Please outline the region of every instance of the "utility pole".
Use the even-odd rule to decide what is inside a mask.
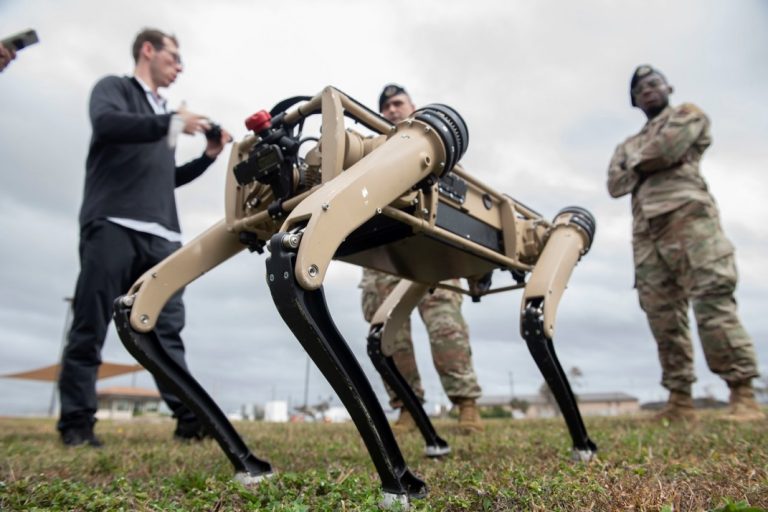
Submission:
[[[306,361],[305,375],[304,394],[304,400],[303,405],[305,413],[308,411],[308,401],[309,385],[310,363],[310,358],[307,354]]]
[[[513,372],[509,370],[508,374],[509,378],[510,396],[510,400],[514,400],[514,387]]]
[[[66,304],[65,320],[62,335],[60,351],[58,361],[59,365],[61,365],[63,358],[63,353],[67,343],[67,340],[72,318],[72,311],[73,297],[64,297],[63,299]],[[56,408],[58,388],[58,375],[60,369],[57,373],[57,378],[53,385],[52,393],[49,408],[48,415],[52,417],[56,414]]]

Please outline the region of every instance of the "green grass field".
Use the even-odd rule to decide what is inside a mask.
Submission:
[[[400,435],[400,444],[409,467],[428,482],[430,493],[426,499],[412,502],[412,510],[438,511],[555,510],[690,510],[747,511],[768,509],[768,422],[730,425],[709,414],[696,426],[656,424],[642,417],[587,419],[587,427],[600,450],[598,459],[586,465],[569,461],[570,441],[562,420],[488,420],[486,433],[472,437],[458,436],[451,421],[437,421],[438,431],[452,444],[453,454],[440,461],[422,457],[423,443],[417,434]],[[214,441],[186,445],[171,440],[172,422],[99,422],[96,430],[106,444],[103,449],[66,448],[59,444],[52,420],[0,418],[0,510],[240,510],[319,511],[376,510],[380,498],[378,478],[353,424],[289,424],[239,423],[235,425],[256,455],[271,462],[279,475],[249,490],[232,481],[232,468]]]

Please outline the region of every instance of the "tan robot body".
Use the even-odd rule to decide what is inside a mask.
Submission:
[[[466,124],[455,111],[443,105],[429,105],[395,126],[331,86],[316,96],[268,114],[258,113],[247,121],[254,132],[233,147],[227,172],[225,218],[142,276],[116,304],[115,318],[121,338],[133,355],[159,378],[164,379],[206,424],[236,468],[239,481],[254,481],[272,473],[269,464],[252,456],[220,410],[190,374],[175,368],[154,341],[153,330],[159,313],[172,294],[245,248],[261,252],[268,244],[267,279],[278,311],[343,401],[360,432],[381,478],[386,500],[398,502],[426,494],[424,483],[409,472],[370,384],[331,319],[322,294],[322,282],[333,258],[405,278],[378,310],[372,322],[368,349],[375,366],[411,411],[425,439],[427,456],[443,456],[451,450],[438,434],[387,354],[390,341],[425,291],[450,278],[467,278],[467,288],[458,290],[477,299],[483,295],[523,287],[521,331],[539,368],[555,394],[574,442],[574,457],[588,460],[597,449],[587,435],[570,387],[553,351],[555,313],[574,266],[590,247],[595,227],[591,214],[577,207],[565,208],[551,223],[526,206],[478,181],[457,164],[469,144]],[[301,133],[304,117],[321,115],[322,133],[312,148]],[[519,284],[492,289],[488,276],[496,269],[511,270]],[[382,135],[367,137],[345,127],[345,115]],[[299,146],[310,147],[300,158]]]

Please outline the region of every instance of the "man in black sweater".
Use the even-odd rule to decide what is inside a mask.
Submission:
[[[63,355],[59,382],[61,413],[57,427],[65,445],[102,445],[93,430],[97,405],[95,388],[101,353],[115,298],[126,291],[139,276],[181,246],[180,228],[176,210],[174,189],[199,177],[221,152],[230,135],[223,130],[218,138],[209,138],[203,156],[177,168],[174,156],[175,139],[181,133],[192,135],[209,130],[210,124],[206,117],[181,109],[174,112],[168,111],[158,89],[172,84],[183,69],[176,39],[158,30],[146,29],[137,35],[133,47],[134,77],[106,76],[95,85],[91,94],[89,109],[93,132],[87,157],[84,195],[79,218],[80,226],[79,252],[81,267],[75,291],[73,323]],[[184,325],[184,307],[180,292],[171,299],[163,310],[155,330],[162,344],[176,362],[185,368],[184,348],[180,333]],[[202,426],[191,411],[159,382],[160,393],[177,418],[176,439],[199,439],[205,435]]]

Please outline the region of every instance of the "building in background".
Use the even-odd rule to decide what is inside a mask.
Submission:
[[[542,394],[532,394],[512,396],[506,395],[485,396],[478,399],[478,406],[483,414],[505,416],[513,416],[517,418],[548,418],[555,417],[559,412],[553,398]],[[616,416],[640,412],[639,400],[635,397],[622,392],[606,392],[604,393],[577,393],[577,400],[582,416]]]
[[[98,419],[108,419],[127,420],[139,416],[160,415],[161,398],[159,392],[155,389],[151,389],[132,387],[109,387],[97,391],[98,407],[96,415]]]
[[[288,422],[288,401],[275,400],[266,402],[264,409],[264,416],[263,420],[267,422]]]

